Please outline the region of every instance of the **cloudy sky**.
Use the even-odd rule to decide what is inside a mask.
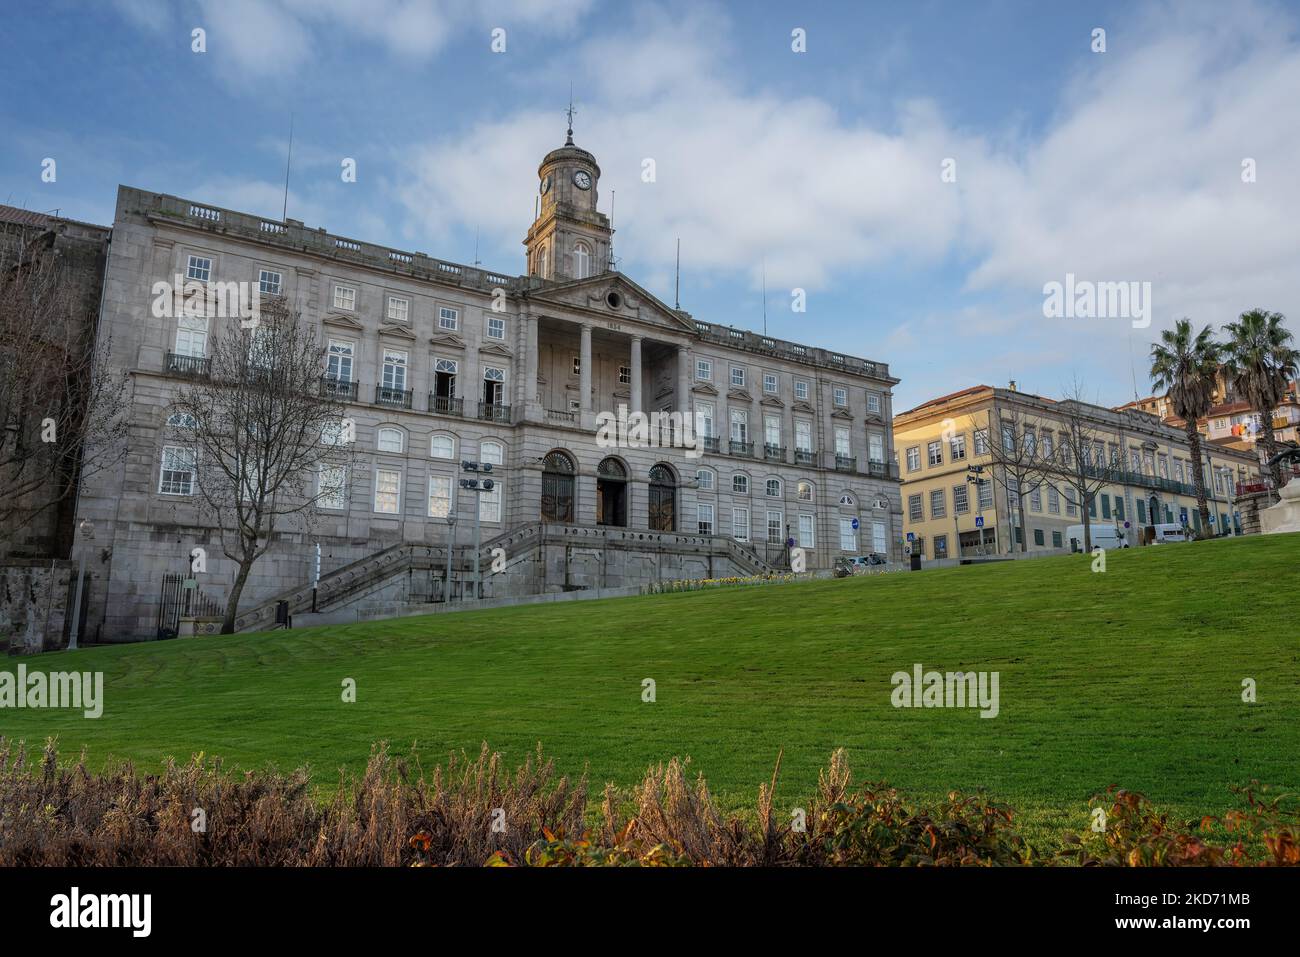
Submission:
[[[770,334],[888,362],[901,379],[896,409],[981,381],[1057,395],[1077,376],[1096,400],[1115,405],[1149,391],[1144,358],[1151,342],[1180,315],[1217,327],[1256,305],[1300,317],[1300,6],[1292,2],[1089,2],[638,2],[634,0],[65,0],[56,0],[0,21],[0,202],[108,224],[119,182],[279,218],[290,115],[295,127],[289,216],[346,236],[468,263],[519,274],[542,154],[563,142],[570,85],[577,108],[575,139],[602,163],[601,208],[614,207],[619,268],[671,303],[676,239],[682,242],[681,305],[701,319],[757,330],[766,322]],[[1150,326],[1125,318],[1045,318],[1043,286],[1072,274],[1082,281],[1151,283]],[[341,181],[343,159],[356,160],[357,182]],[[806,290],[806,313],[792,311],[792,289]],[[44,159],[57,160],[57,181],[42,182]],[[205,30],[206,52],[193,52],[193,29]],[[504,52],[492,50],[495,29],[504,30]]]

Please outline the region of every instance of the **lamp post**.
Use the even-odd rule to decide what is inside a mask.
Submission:
[[[94,524],[87,519],[83,519],[78,526],[78,530],[81,534],[83,547],[80,549],[77,584],[75,591],[73,614],[67,650],[78,650],[78,637],[85,575],[86,555],[86,543],[94,540]]]
[[[979,553],[982,557],[985,553],[984,538],[984,530],[982,518],[982,498],[980,494],[981,487],[986,484],[988,480],[981,478],[984,468],[980,465],[967,466],[966,482],[974,487],[977,500],[977,515],[982,520],[978,523],[979,539]],[[960,534],[958,540],[958,552],[960,557]]]
[[[450,509],[447,517],[448,529],[448,537],[446,575],[444,591],[444,602],[449,604],[451,600],[451,588],[452,566],[454,551],[456,517]]]
[[[485,492],[492,492],[496,485],[492,479],[462,478],[459,483],[459,487],[476,492],[474,515],[473,556],[474,586],[473,597],[477,600],[481,587],[481,566],[479,554],[480,540],[481,495]],[[491,473],[493,464],[464,460],[461,464],[463,471],[473,473]]]

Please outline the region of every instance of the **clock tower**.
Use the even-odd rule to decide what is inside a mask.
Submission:
[[[613,231],[607,216],[597,210],[599,167],[594,156],[573,143],[572,108],[566,144],[548,153],[539,166],[539,212],[525,239],[528,274],[555,281],[582,279],[607,271],[610,257],[610,244]]]

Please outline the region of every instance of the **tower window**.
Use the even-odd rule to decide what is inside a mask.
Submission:
[[[588,278],[591,274],[591,253],[589,248],[584,242],[576,242],[574,248],[574,256],[575,278],[580,279]]]

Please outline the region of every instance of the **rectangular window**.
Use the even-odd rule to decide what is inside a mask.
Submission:
[[[978,487],[978,506],[980,510],[989,509],[993,508],[993,490],[992,481],[985,479]]]
[[[439,328],[445,330],[454,331],[458,328],[459,312],[457,309],[443,306],[439,308]]]
[[[883,436],[879,433],[868,433],[868,440],[869,460],[873,463],[881,463],[885,462],[884,455]]]
[[[506,323],[504,318],[496,317],[488,317],[486,333],[488,339],[503,340],[506,338]]]
[[[278,296],[282,293],[282,275],[278,272],[262,268],[259,272],[259,291],[261,295]]]
[[[1002,437],[1003,451],[1013,454],[1016,450],[1016,438],[1013,424],[1004,423],[1002,427]]]
[[[812,452],[811,437],[811,423],[806,421],[796,421],[795,425],[796,439],[796,450],[804,452]]]
[[[1037,529],[1033,529],[1034,540],[1034,544],[1041,547],[1045,545],[1045,541],[1044,530],[1035,528]]]
[[[383,388],[396,391],[405,391],[406,385],[406,375],[408,359],[408,353],[403,351],[385,350],[383,356],[384,360],[383,371]]]
[[[730,412],[730,435],[731,441],[740,442],[747,442],[747,411],[732,409]]]
[[[1076,516],[1078,507],[1075,492],[1073,488],[1067,488],[1064,492],[1066,500],[1066,512],[1067,516]]]
[[[211,258],[189,255],[186,275],[188,279],[206,283],[210,281],[211,275],[212,262]]]
[[[490,491],[483,491],[474,493],[478,495],[479,517],[481,522],[499,523],[501,519],[503,484],[499,479],[494,479],[494,488]]]
[[[964,435],[956,435],[950,441],[950,455],[952,461],[956,461],[965,460],[967,455],[966,444],[966,439]]]
[[[707,359],[697,358],[695,378],[699,381],[712,381],[712,361]]]
[[[849,429],[845,427],[836,427],[834,432],[835,450],[837,456],[848,458],[851,454],[850,437]]]
[[[175,342],[175,351],[176,355],[203,358],[206,354],[206,341],[208,333],[208,319],[203,316],[189,316],[183,315],[178,318],[178,325]]]
[[[803,380],[795,380],[794,387],[795,399],[803,401],[807,401],[809,396],[809,385],[807,381]]]
[[[941,465],[943,461],[942,450],[942,446],[940,441],[934,441],[927,444],[928,464],[931,466]]]
[[[745,369],[732,366],[730,372],[730,382],[732,387],[744,387],[745,383]]]
[[[916,471],[921,468],[919,446],[906,449],[906,461],[908,471]]]
[[[1048,511],[1051,514],[1060,514],[1060,500],[1058,490],[1053,486],[1049,486],[1047,495]]]
[[[969,510],[968,492],[967,485],[958,485],[953,487],[953,502],[955,514],[966,514]]]
[[[810,549],[815,547],[815,523],[813,515],[804,514],[800,514],[798,518],[798,544],[801,548]]]
[[[872,530],[873,551],[882,555],[888,551],[888,536],[885,523],[881,521],[873,521]]]
[[[947,534],[943,535],[936,535],[933,540],[934,550],[934,559],[946,559],[948,554],[947,543]]]
[[[974,433],[974,451],[977,456],[980,456],[989,454],[988,431],[984,429],[977,429]]]
[[[921,494],[913,494],[908,497],[909,520],[913,522],[918,522],[923,520],[923,503]]]
[[[346,506],[346,469],[341,466],[323,466],[318,473],[317,507],[322,509],[343,510]]]
[[[1052,532],[1052,543],[1054,548],[1059,548],[1063,547],[1063,537],[1061,531],[1057,530]]]
[[[764,441],[766,445],[779,448],[781,443],[780,417],[768,415],[764,417]]]
[[[881,397],[879,393],[873,392],[867,392],[867,410],[869,414],[876,415],[880,414],[881,410]]]
[[[354,287],[335,284],[333,291],[333,308],[351,310],[355,309],[356,297],[356,290]]]
[[[767,524],[767,540],[770,542],[782,542],[784,538],[783,513],[779,511],[768,510],[766,514]]]
[[[764,373],[763,378],[763,391],[768,394],[774,394],[778,392],[778,379],[776,375],[771,373]]]
[[[702,535],[712,535],[714,530],[714,505],[705,503],[697,503],[697,517],[698,533]]]
[[[1052,459],[1054,455],[1054,442],[1053,437],[1050,431],[1044,430],[1041,437],[1042,455],[1045,459]]]
[[[695,406],[696,424],[701,437],[706,438],[716,437],[714,417],[714,408],[713,403],[697,402]]]
[[[346,341],[330,339],[328,348],[327,375],[331,380],[347,383],[352,382],[353,360],[355,349],[354,343]]]
[[[1030,508],[1032,512],[1042,512],[1042,496],[1040,487],[1035,487],[1030,494]]]
[[[626,366],[620,366],[618,372],[618,382],[621,384],[630,384],[631,380],[631,368]]]
[[[162,459],[158,492],[162,494],[187,496],[193,494],[195,471],[195,453],[193,449],[176,446],[164,446],[162,450]]]
[[[378,469],[375,473],[374,504],[374,512],[388,514],[399,514],[400,506],[401,471]]]
[[[447,476],[431,476],[429,480],[428,511],[428,516],[432,518],[447,518],[451,511],[452,479]]]
[[[946,504],[945,493],[943,489],[935,489],[930,492],[930,510],[932,519],[942,518],[946,516]]]
[[[857,533],[852,524],[852,519],[841,518],[840,521],[840,550],[851,554],[856,555],[858,551],[857,538]]]
[[[1122,522],[1125,518],[1125,503],[1124,499],[1117,495],[1114,502],[1116,518]]]
[[[408,321],[410,303],[408,299],[395,296],[389,296],[387,302],[387,318],[392,321],[400,322],[404,323]]]
[[[1101,502],[1102,514],[1102,518],[1109,519],[1111,515],[1110,496],[1103,494],[1100,496]]]
[[[740,541],[748,541],[750,532],[750,517],[748,508],[740,507],[733,507],[732,511],[733,521],[733,537]]]
[[[835,386],[833,389],[833,404],[838,407],[846,407],[848,404],[848,391],[846,387],[842,386]]]

